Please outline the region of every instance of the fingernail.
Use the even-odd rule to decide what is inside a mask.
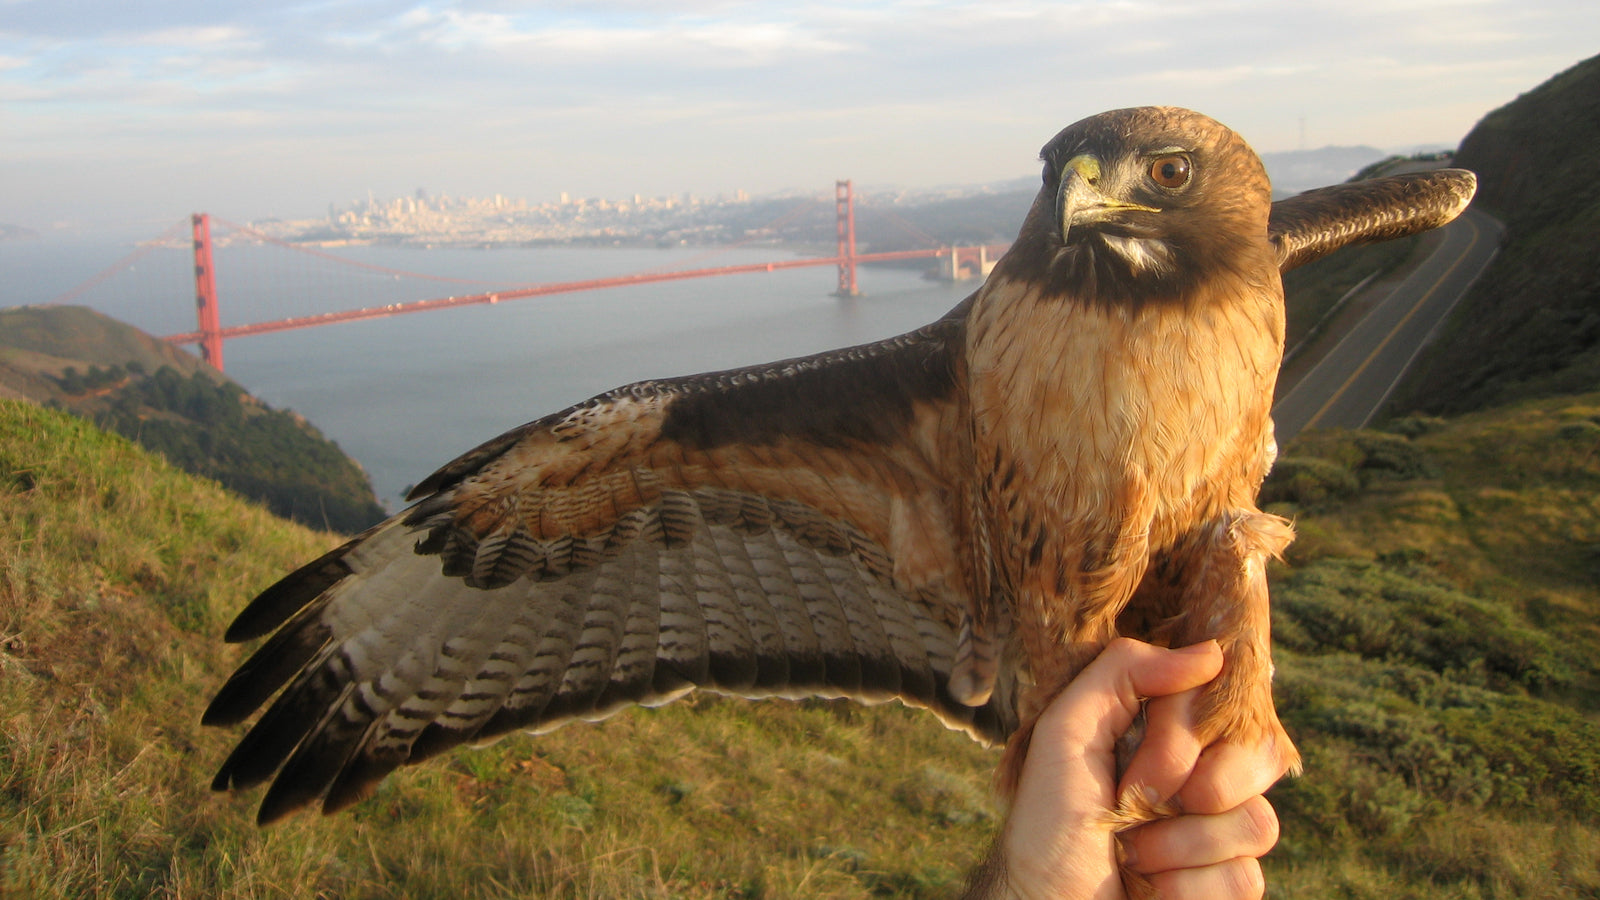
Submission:
[[[1175,652],[1182,654],[1199,655],[1209,654],[1220,647],[1219,643],[1214,639],[1204,641],[1177,649]]]
[[[1156,788],[1150,785],[1142,785],[1141,789],[1146,802],[1152,809],[1159,808],[1164,799]]]
[[[1131,868],[1135,867],[1138,862],[1138,854],[1134,843],[1124,835],[1119,842],[1122,849],[1122,863],[1124,867]]]

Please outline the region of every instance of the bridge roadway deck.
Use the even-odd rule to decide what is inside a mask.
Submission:
[[[716,276],[775,271],[794,268],[854,264],[946,256],[955,251],[948,247],[861,254],[848,257],[805,258],[731,266],[644,273],[581,281],[553,283],[491,292],[369,307],[220,328],[218,334],[224,339],[264,334],[294,329],[480,304],[492,304],[512,300],[589,290]],[[176,344],[200,343],[206,337],[202,331],[165,336],[164,340]]]

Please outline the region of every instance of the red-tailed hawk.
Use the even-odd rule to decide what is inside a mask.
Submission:
[[[1045,703],[1115,634],[1177,645],[1217,637],[1228,662],[1208,691],[1204,734],[1248,742],[1275,736],[1285,764],[1296,758],[1271,705],[1265,560],[1291,540],[1287,522],[1256,510],[1254,496],[1276,453],[1269,410],[1284,337],[1280,273],[1350,243],[1386,239],[1442,225],[1466,207],[1475,183],[1469,172],[1446,170],[1337,186],[1273,204],[1259,158],[1236,134],[1205,116],[1172,107],[1109,111],[1069,126],[1044,147],[1043,186],[1014,244],[983,287],[940,320],[909,334],[862,346],[744,369],[628,385],[512,431],[458,458],[416,487],[416,505],[270,586],[229,627],[230,642],[271,636],[225,685],[204,715],[206,724],[236,724],[272,700],[215,777],[218,790],[272,783],[259,812],[264,823],[310,803],[334,811],[364,796],[387,772],[463,743],[602,717],[631,704],[663,704],[696,688],[745,697],[846,697],[921,706],[980,740],[999,743],[1026,729]]]

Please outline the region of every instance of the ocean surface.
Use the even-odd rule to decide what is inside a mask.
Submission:
[[[859,298],[835,298],[836,269],[820,266],[778,272],[725,276],[592,291],[326,326],[230,340],[223,349],[226,373],[271,405],[301,413],[366,468],[382,503],[396,511],[406,490],[452,458],[504,431],[626,382],[760,363],[875,340],[914,329],[940,316],[977,286],[929,281],[915,268],[862,267]],[[794,258],[794,253],[768,247],[736,248],[709,255],[707,248],[585,248],[447,249],[352,247],[324,251],[385,270],[360,268],[274,246],[238,245],[217,248],[215,266],[223,325],[446,296],[472,294],[513,285],[597,278],[651,270],[731,265]],[[185,248],[152,249],[110,277],[66,301],[91,307],[159,336],[195,330],[192,258]],[[45,238],[0,243],[0,306],[51,303],[136,249],[126,241]],[[386,270],[403,270],[457,281],[424,280]]]

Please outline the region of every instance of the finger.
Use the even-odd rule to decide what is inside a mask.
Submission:
[[[1233,859],[1211,866],[1170,871],[1149,876],[1149,880],[1162,900],[1215,900],[1219,898],[1237,898],[1241,900],[1259,900],[1263,897],[1265,888],[1264,880],[1258,860],[1246,857]]]
[[[1189,778],[1203,748],[1194,731],[1198,710],[1199,688],[1153,699],[1146,706],[1146,731],[1118,787],[1118,798],[1124,798],[1129,791],[1139,791],[1138,796],[1153,807],[1174,796]]]
[[[1222,666],[1222,654],[1215,641],[1176,651],[1128,639],[1113,640],[1048,706],[1035,726],[1022,771],[1019,789],[1005,829],[1005,855],[1017,874],[1028,874],[1033,883],[1067,888],[1115,883],[1117,868],[1106,814],[1116,786],[1112,747],[1133,721],[1143,697],[1157,697],[1193,689],[1213,679]]]
[[[1262,796],[1253,796],[1231,811],[1213,815],[1188,814],[1142,826],[1123,835],[1125,864],[1134,871],[1150,874],[1173,870],[1206,867],[1237,858],[1259,858],[1275,845],[1279,836],[1279,821],[1270,803]]]
[[[1086,747],[1089,753],[1108,753],[1118,738],[1129,729],[1143,698],[1165,696],[1199,687],[1214,678],[1222,666],[1221,649],[1213,640],[1174,651],[1126,638],[1117,638],[1081,672],[1043,714],[1035,728],[1033,747]]]
[[[1274,745],[1269,743],[1250,746],[1228,743],[1213,744],[1202,752],[1189,777],[1177,794],[1177,799],[1185,812],[1201,814],[1216,814],[1235,808],[1249,798],[1263,793],[1283,776],[1285,770]]]

